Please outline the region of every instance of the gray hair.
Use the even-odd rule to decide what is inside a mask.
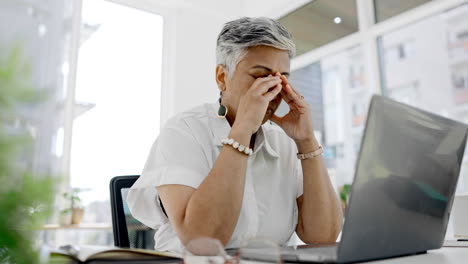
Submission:
[[[220,33],[217,40],[216,57],[216,63],[225,66],[228,72],[228,76],[232,76],[237,65],[246,53],[248,48],[263,45],[273,47],[279,49],[288,51],[289,57],[294,57],[296,48],[292,40],[291,33],[282,25],[278,21],[264,17],[252,18],[244,17],[226,23]]]

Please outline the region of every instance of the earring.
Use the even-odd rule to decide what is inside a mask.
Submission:
[[[217,115],[220,118],[224,118],[226,117],[228,112],[228,108],[221,104],[222,100],[222,90],[220,93],[219,104],[220,104]]]

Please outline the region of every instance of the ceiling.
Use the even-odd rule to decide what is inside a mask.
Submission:
[[[356,0],[342,0],[338,1],[322,0],[315,0],[291,12],[278,20],[292,33],[297,50],[297,55],[301,54],[352,33],[358,31],[358,24],[356,4]],[[335,23],[335,18],[339,18],[339,23]]]
[[[396,15],[405,11],[426,3],[432,0],[394,0],[390,1],[386,0],[375,0],[375,10],[377,21],[379,22]]]

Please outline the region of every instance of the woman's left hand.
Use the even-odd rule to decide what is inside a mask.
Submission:
[[[303,142],[316,142],[314,134],[311,112],[310,107],[304,99],[290,84],[285,76],[278,73],[274,74],[278,76],[282,79],[283,88],[281,92],[282,98],[289,106],[289,112],[285,116],[281,117],[274,115],[269,119],[279,125],[286,133],[290,137],[299,145]]]

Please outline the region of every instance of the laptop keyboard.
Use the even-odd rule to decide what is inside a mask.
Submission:
[[[328,256],[335,256],[336,254],[337,247],[335,246],[332,246],[328,247],[320,247],[304,248],[300,248],[296,249],[296,252],[303,253],[301,252],[306,252],[308,253],[321,255]]]

